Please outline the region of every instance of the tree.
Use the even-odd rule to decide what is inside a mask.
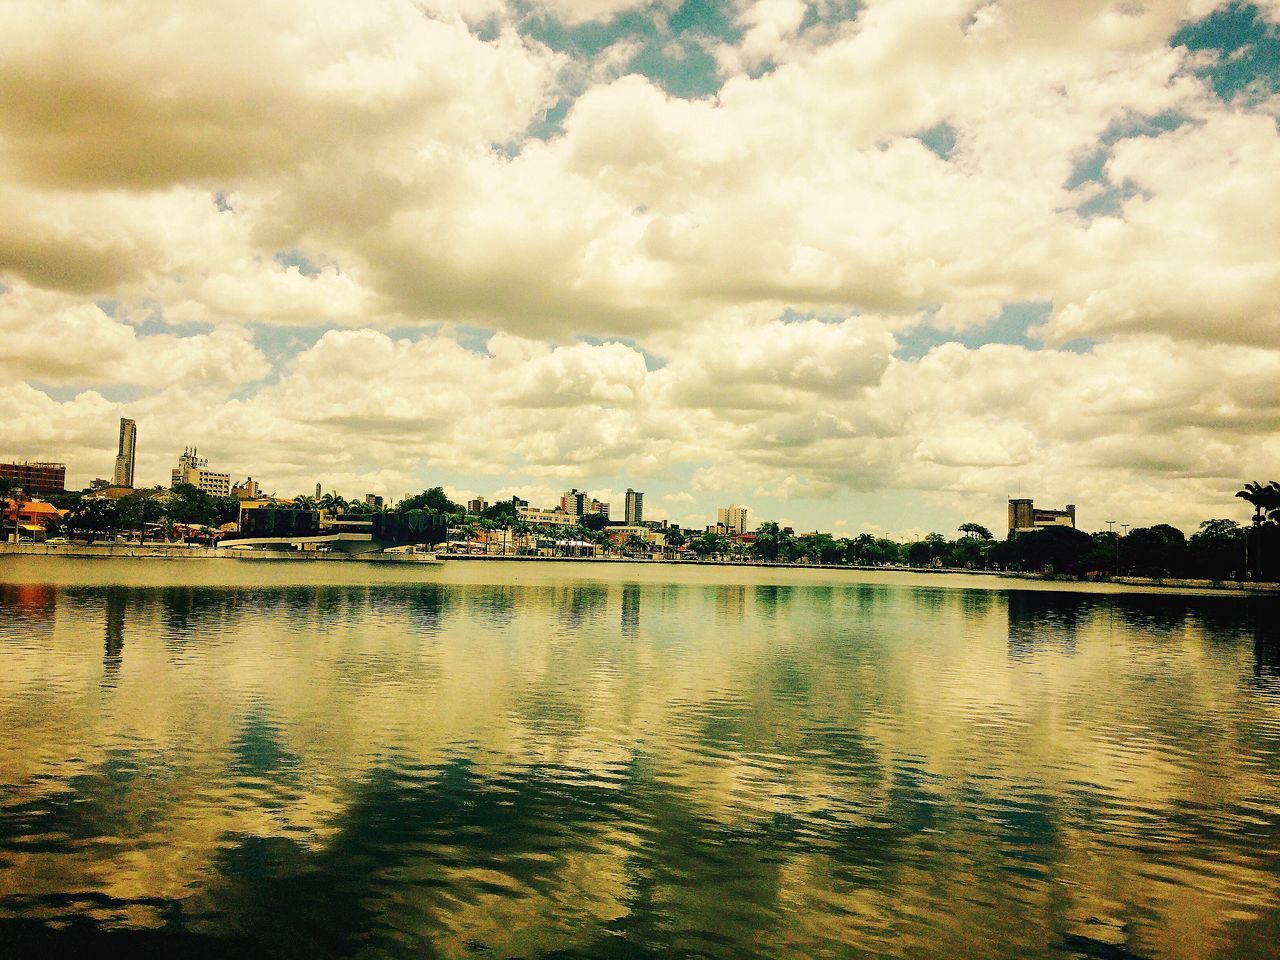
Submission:
[[[630,554],[647,553],[650,548],[650,544],[640,535],[634,533],[627,535],[624,545],[625,550]]]
[[[966,538],[977,539],[983,541],[993,541],[993,536],[989,529],[979,524],[972,522],[967,522],[960,525],[959,531],[965,534]]]
[[[487,507],[481,513],[482,517],[508,526],[518,518],[518,510],[511,500],[497,502]]]
[[[1120,543],[1122,567],[1138,576],[1163,577],[1181,573],[1185,565],[1186,538],[1182,531],[1167,524],[1158,524],[1151,527],[1141,527],[1130,530]]]
[[[1258,525],[1265,522],[1280,523],[1280,481],[1272,481],[1265,485],[1255,482],[1247,482],[1242,489],[1234,495],[1249,502],[1255,509],[1253,524]]]
[[[175,523],[191,525],[214,525],[218,516],[218,507],[213,497],[191,484],[179,483],[172,488],[167,497],[166,511]]]
[[[844,544],[826,533],[815,533],[814,535],[806,537],[799,541],[804,556],[812,562],[830,565],[844,562],[846,555],[846,548]]]
[[[727,543],[726,538],[714,532],[708,531],[699,535],[689,544],[689,548],[701,558],[723,555],[727,549]]]
[[[99,535],[105,534],[112,539],[119,524],[119,507],[109,500],[84,500],[69,512],[64,519],[64,528],[70,533],[81,533],[91,545]]]
[[[1032,532],[1013,534],[1007,539],[994,545],[991,555],[993,560],[1006,568],[1033,571],[1051,569],[1057,573],[1077,575],[1087,572],[1095,544],[1092,537],[1084,532],[1067,526],[1049,526]]]
[[[600,514],[585,514],[580,519],[579,524],[588,531],[598,532],[603,530],[607,527],[609,522],[608,518]]]
[[[686,545],[687,539],[683,531],[678,527],[670,527],[663,531],[666,544],[671,547],[677,549]]]
[[[399,504],[397,509],[403,511],[413,509],[421,509],[429,511],[435,515],[452,517],[466,513],[462,507],[448,498],[441,486],[435,486],[403,501]]]
[[[1211,519],[1202,522],[1196,532],[1189,538],[1187,556],[1188,569],[1194,576],[1217,580],[1226,579],[1238,579],[1244,572],[1247,531],[1234,521],[1227,519]]]

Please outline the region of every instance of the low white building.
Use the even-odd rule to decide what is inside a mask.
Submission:
[[[230,496],[231,482],[230,474],[207,470],[208,459],[199,457],[196,448],[184,448],[184,453],[179,457],[178,464],[171,473],[171,488],[181,483],[189,484],[212,496]]]

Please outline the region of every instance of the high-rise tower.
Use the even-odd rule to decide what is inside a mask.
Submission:
[[[626,492],[625,503],[625,522],[629,527],[641,524],[643,520],[643,492],[638,491],[628,488]]]
[[[125,418],[120,418],[118,453],[116,458],[113,476],[113,486],[131,488],[134,484],[134,480],[136,449],[136,424],[134,420]]]

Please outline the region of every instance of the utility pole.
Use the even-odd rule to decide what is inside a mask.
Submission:
[[[1112,536],[1114,555],[1113,576],[1117,576],[1119,572],[1119,561],[1118,538],[1114,537],[1114,531],[1115,519],[1106,521],[1108,528],[1108,533]]]

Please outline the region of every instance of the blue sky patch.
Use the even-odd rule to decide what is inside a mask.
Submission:
[[[1172,46],[1183,46],[1192,51],[1212,51],[1218,54],[1216,64],[1196,71],[1211,84],[1216,94],[1224,100],[1230,101],[1250,88],[1260,88],[1264,94],[1280,91],[1280,28],[1266,22],[1253,4],[1233,3],[1180,30],[1171,39]]]

